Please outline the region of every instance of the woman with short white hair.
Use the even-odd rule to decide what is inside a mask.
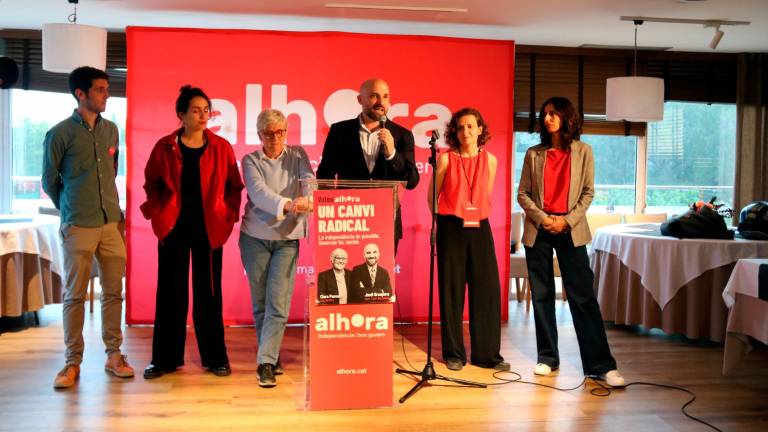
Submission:
[[[287,146],[287,120],[281,111],[266,108],[257,118],[257,131],[263,147],[243,157],[242,170],[248,195],[243,217],[239,241],[242,262],[250,285],[254,319],[258,342],[257,370],[260,387],[274,387],[276,383],[275,375],[282,372],[279,362],[279,352],[290,309],[299,247],[299,240],[307,235],[307,213],[312,210],[312,203],[308,198],[309,190],[305,180],[315,179],[307,154],[301,146]]]

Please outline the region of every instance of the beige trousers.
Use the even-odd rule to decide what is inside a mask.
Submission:
[[[67,364],[79,365],[82,361],[84,346],[82,333],[84,322],[85,304],[94,255],[98,263],[100,281],[102,286],[101,307],[102,337],[107,355],[120,352],[123,337],[121,331],[123,291],[122,279],[125,272],[126,256],[125,242],[118,227],[118,223],[111,223],[95,228],[77,226],[69,224],[61,224],[60,232],[64,254],[65,287],[63,310],[63,321]]]

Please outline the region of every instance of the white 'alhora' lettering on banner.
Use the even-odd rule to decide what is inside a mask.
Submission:
[[[296,115],[300,120],[300,140],[302,145],[317,145],[318,111],[309,101],[300,99],[288,100],[288,86],[283,84],[272,84],[270,97],[265,104],[263,86],[259,84],[246,84],[245,126],[245,145],[260,145],[260,140],[257,131],[257,117],[265,106],[280,110],[287,116]],[[442,133],[451,116],[451,112],[447,106],[437,103],[425,103],[416,108],[413,113],[413,117],[424,120],[415,124],[412,129],[415,139],[415,145],[427,149],[431,130],[437,129]],[[322,108],[323,121],[328,125],[357,116],[360,112],[360,106],[357,100],[358,92],[350,89],[340,89],[331,93],[326,99]],[[238,116],[238,109],[230,100],[215,98],[211,100],[213,107],[219,114],[210,120],[209,127],[221,127],[217,133],[233,144],[237,144]],[[388,113],[389,119],[406,118],[411,115],[409,103],[397,103],[392,105]],[[438,141],[438,146],[445,147],[442,136]]]
[[[369,316],[365,316],[361,314],[355,314],[350,317],[346,317],[340,313],[331,313],[326,317],[321,317],[316,319],[315,326],[315,330],[319,332],[334,331],[349,331],[351,327],[358,328],[363,328],[366,330],[389,330],[389,322],[387,318],[383,316],[377,317]]]

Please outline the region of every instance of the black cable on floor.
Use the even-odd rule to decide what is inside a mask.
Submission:
[[[609,397],[611,393],[617,389],[625,389],[631,386],[650,386],[676,390],[687,393],[691,398],[681,406],[680,410],[683,415],[690,419],[706,426],[718,432],[722,432],[722,430],[711,424],[703,420],[688,413],[685,409],[696,400],[696,396],[692,391],[680,386],[646,382],[632,382],[628,383],[623,387],[616,388],[604,385],[602,381],[593,376],[586,376],[579,385],[572,388],[562,388],[534,382],[525,381],[518,378],[509,380],[498,375],[505,373],[510,373],[520,377],[519,373],[511,371],[498,371],[493,374],[494,378],[511,383],[519,383],[528,384],[565,392],[575,390],[586,385],[588,379],[592,381],[597,387],[590,390],[590,394],[597,397]]]
[[[690,399],[680,408],[681,412],[687,417],[692,420],[702,424],[718,432],[722,432],[722,430],[711,424],[690,414],[685,409],[696,400],[696,395],[691,391],[683,387],[679,386],[646,382],[630,382],[624,387],[637,386],[650,386],[663,388],[676,390],[684,392],[690,395]],[[600,382],[596,381],[595,382],[602,387],[610,394],[612,390],[610,388],[603,386]]]
[[[405,341],[404,332],[400,331],[400,335],[402,351],[406,362],[411,369],[411,370],[415,371],[419,370],[413,366],[408,358],[406,351],[405,345]],[[395,302],[397,309],[398,320],[402,320],[402,314],[399,301]]]
[[[481,383],[489,387],[494,386],[506,385],[515,383],[532,385],[558,391],[565,392],[573,391],[586,386],[588,379],[592,381],[597,387],[591,389],[590,394],[597,397],[608,397],[616,389],[605,385],[593,376],[585,376],[579,384],[573,387],[566,388],[562,388],[541,383],[523,380],[521,374],[511,371],[495,371],[492,375],[498,382]],[[631,386],[652,386],[681,391],[687,393],[691,397],[680,409],[681,413],[688,418],[719,432],[723,432],[722,430],[707,422],[688,413],[685,409],[696,400],[695,394],[691,391],[683,387],[671,385],[638,381],[629,383],[620,389],[627,388]],[[405,339],[404,332],[400,331],[400,335],[402,351],[405,361],[412,370],[417,371],[418,369],[413,366],[408,358],[405,347]],[[434,386],[451,387],[466,387],[459,385],[452,385],[430,384]],[[517,377],[513,379],[502,377],[503,374],[511,374]],[[402,317],[399,302],[396,302],[399,318]]]

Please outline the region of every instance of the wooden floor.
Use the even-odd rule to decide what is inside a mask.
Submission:
[[[274,389],[263,389],[257,386],[253,328],[228,328],[226,334],[233,375],[221,379],[201,370],[192,330],[188,332],[187,364],[181,371],[149,382],[139,377],[150,358],[152,328],[134,326],[125,330],[124,350],[139,376],[124,381],[105,374],[98,311],[85,319],[86,354],[78,386],[64,391],[52,390],[52,379],[64,363],[60,305],[51,305],[40,313],[40,326],[18,326],[18,321],[3,320],[0,342],[0,430],[69,431],[120,431],[180,430],[189,431],[285,430],[338,431],[511,431],[699,431],[707,428],[684,417],[679,409],[689,396],[677,391],[635,385],[612,393],[608,398],[590,395],[593,384],[566,393],[522,383],[492,386],[485,390],[434,385],[423,389],[405,403],[386,409],[320,412],[303,410],[302,328],[289,328],[281,355],[286,371]],[[722,346],[624,327],[607,330],[612,349],[626,380],[682,385],[694,392],[698,398],[688,411],[728,431],[768,431],[768,350],[762,346],[748,356],[734,377],[722,377]],[[517,302],[510,303],[510,321],[503,329],[502,354],[526,380],[564,387],[575,387],[582,379],[578,349],[567,306],[558,300],[558,317],[560,328],[561,369],[556,377],[534,378],[532,372],[536,357],[533,317]],[[396,326],[394,367],[412,364],[420,370],[425,359],[426,326]],[[483,382],[497,382],[488,371],[469,366],[457,373],[448,371],[441,362],[436,364],[437,373]],[[396,374],[393,398],[398,398],[414,384],[410,379]],[[439,328],[435,327],[435,352],[439,352]]]

